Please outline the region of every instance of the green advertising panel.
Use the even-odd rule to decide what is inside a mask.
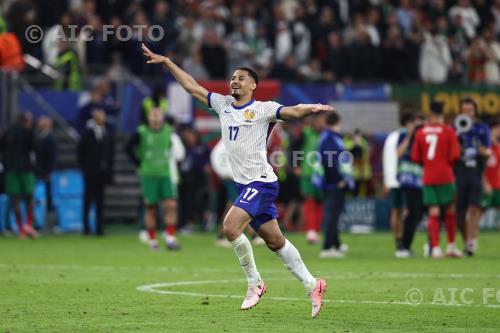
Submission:
[[[500,114],[500,87],[486,86],[456,85],[426,85],[413,84],[409,85],[392,85],[392,100],[399,102],[408,102],[417,104],[421,107],[423,112],[428,112],[430,103],[434,101],[444,102],[444,109],[447,114],[455,114],[459,113],[459,105],[460,99],[467,96],[475,99],[479,106],[480,111],[491,115],[496,114]]]

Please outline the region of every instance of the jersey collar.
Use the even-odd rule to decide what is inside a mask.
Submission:
[[[243,105],[239,106],[235,106],[234,103],[231,103],[232,108],[237,109],[235,110],[240,110],[245,108],[252,104],[252,103],[256,101],[252,98],[251,100]]]

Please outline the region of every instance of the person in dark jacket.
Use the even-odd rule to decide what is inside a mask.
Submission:
[[[352,178],[345,169],[352,161],[352,155],[345,149],[342,136],[340,133],[340,116],[335,112],[327,114],[326,121],[326,128],[321,132],[318,150],[324,172],[322,188],[324,192],[324,213],[323,217],[324,235],[325,233],[323,247],[320,256],[322,258],[342,258],[347,250],[347,246],[341,243],[339,233],[339,227],[338,227],[340,216],[344,208],[345,196],[345,191],[349,188],[353,188],[354,183]]]
[[[32,115],[29,113],[20,113],[17,117],[14,125],[8,129],[4,135],[0,140],[0,149],[2,150],[3,164],[5,171],[5,188],[6,192],[9,196],[14,213],[20,237],[23,238],[27,235],[33,238],[37,236],[37,232],[33,228],[34,217],[33,210],[33,194],[35,186],[34,163],[35,165],[35,139],[32,127]],[[25,200],[27,209],[26,222],[23,226],[20,203],[23,198]]]
[[[36,178],[42,180],[46,186],[46,193],[47,207],[50,211],[52,208],[52,204],[51,185],[50,181],[51,175],[56,165],[56,159],[57,143],[54,137],[52,129],[53,129],[53,124],[52,119],[46,116],[43,116],[38,119],[36,138],[36,157],[37,161],[35,171]]]
[[[88,235],[90,231],[88,218],[91,205],[94,202],[96,206],[96,231],[97,235],[103,235],[103,231],[102,227],[103,219],[104,195],[105,185],[111,182],[112,178],[113,153],[111,137],[106,129],[106,113],[100,109],[95,109],[92,113],[92,118],[82,136],[78,146],[78,162],[83,174],[84,180],[84,188],[83,228],[84,235]]]

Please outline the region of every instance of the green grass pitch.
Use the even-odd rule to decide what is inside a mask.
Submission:
[[[415,247],[418,257],[408,260],[394,259],[392,235],[385,233],[366,235],[347,235],[343,238],[350,247],[349,257],[339,260],[318,259],[319,247],[306,244],[303,235],[293,234],[287,235],[300,250],[304,260],[314,275],[326,277],[328,284],[326,300],[319,318],[310,319],[310,303],[301,284],[283,267],[278,257],[264,247],[254,248],[259,271],[268,284],[268,291],[256,308],[245,312],[238,310],[246,288],[244,276],[232,249],[215,247],[213,235],[180,236],[183,247],[181,252],[168,252],[163,249],[155,253],[139,242],[136,232],[119,230],[104,238],[84,238],[78,235],[45,236],[34,241],[0,237],[0,332],[319,332],[500,332],[500,235],[493,232],[481,234],[479,255],[474,258],[434,260],[421,258],[421,249],[425,236],[418,233]],[[412,306],[408,302],[421,303]]]

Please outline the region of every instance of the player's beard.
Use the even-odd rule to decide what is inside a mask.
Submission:
[[[236,98],[234,99],[239,100],[241,96],[242,95],[238,92],[232,92],[232,94],[231,94],[233,98]]]

